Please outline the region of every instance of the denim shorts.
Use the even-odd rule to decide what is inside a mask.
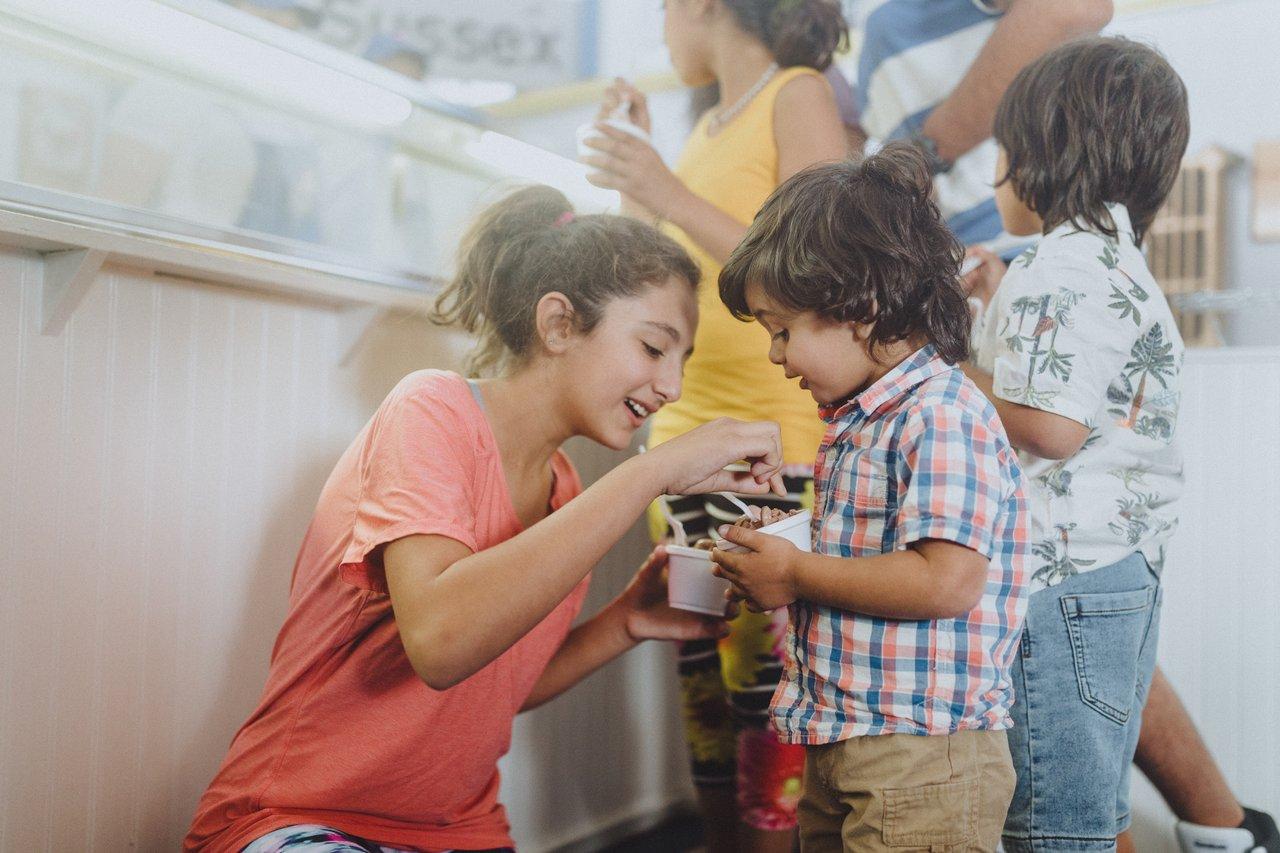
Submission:
[[[1031,595],[1013,676],[1016,698],[1011,713],[1014,723],[1008,738],[1017,780],[1002,839],[1006,853],[1042,853],[1046,851],[1114,851],[1116,835],[1128,827],[1130,765],[1136,749],[1143,707],[1155,665],[1161,593],[1159,579],[1142,555],[1136,553],[1112,565],[1080,574]]]

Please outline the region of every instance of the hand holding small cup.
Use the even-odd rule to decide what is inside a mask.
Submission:
[[[630,638],[636,642],[651,639],[684,641],[721,638],[729,633],[728,620],[737,614],[737,607],[730,604],[723,617],[710,616],[671,607],[668,603],[666,571],[668,558],[665,546],[658,546],[645,561],[623,593],[619,596],[618,603],[624,608],[626,629]]]
[[[797,599],[795,564],[801,549],[787,539],[727,524],[719,530],[725,540],[746,550],[725,550],[719,547],[712,551],[711,557],[716,566],[713,573],[731,582],[730,601],[741,600],[751,612],[767,612],[790,604]]]

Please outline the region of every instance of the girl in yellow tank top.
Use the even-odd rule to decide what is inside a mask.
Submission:
[[[586,159],[603,170],[592,177],[593,183],[623,191],[624,206],[654,221],[688,250],[702,269],[699,324],[694,353],[687,364],[681,399],[662,408],[651,425],[650,443],[656,445],[716,417],[727,416],[745,420],[772,419],[781,424],[786,462],[811,466],[822,432],[812,397],[767,360],[767,334],[757,325],[735,320],[719,300],[717,281],[720,268],[765,200],[782,181],[809,165],[843,157],[847,149],[838,112],[823,74],[811,66],[794,66],[779,70],[761,44],[760,56],[739,58],[737,66],[756,76],[737,89],[751,98],[739,101],[732,117],[716,120],[734,107],[731,87],[722,84],[722,105],[705,113],[694,127],[674,171],[668,170],[651,147],[619,130],[600,125],[607,138],[591,145],[603,153]],[[623,97],[631,101],[633,122],[647,129],[648,117],[644,95],[620,80],[608,93],[602,113],[609,110]],[[690,0],[675,0],[668,9],[667,21]],[[668,23],[668,43],[675,59],[676,49]]]
[[[767,359],[767,334],[760,326],[735,320],[718,298],[719,270],[768,196],[788,177],[813,164],[844,158],[847,144],[834,97],[822,73],[846,31],[836,0],[666,0],[664,34],[676,72],[688,87],[718,83],[721,101],[698,120],[673,172],[645,141],[600,123],[603,139],[589,144],[599,152],[584,160],[596,169],[591,182],[621,191],[626,211],[658,224],[689,251],[703,272],[694,351],[686,366],[681,396],[655,414],[648,440],[656,445],[717,417],[779,422],[785,461],[792,466],[787,485],[798,501],[811,492],[811,472],[822,430],[813,398]],[[731,622],[731,635],[719,643],[685,643],[680,652],[680,680],[694,779],[705,820],[707,853],[790,851],[803,759],[803,749],[781,744],[768,725],[767,704],[781,673],[786,615],[744,613]],[[605,94],[601,119],[626,99],[631,122],[648,132],[650,119],[644,95],[621,79]],[[690,531],[713,529],[720,520],[716,507],[697,499],[670,505]],[[658,535],[666,528],[655,511]]]
[[[824,426],[816,416],[814,399],[767,360],[768,332],[734,319],[720,301],[717,282],[723,259],[714,256],[671,221],[662,227],[687,249],[699,265],[704,277],[699,297],[700,316],[694,351],[686,367],[682,397],[655,415],[649,441],[656,445],[720,415],[744,420],[775,419],[781,426],[785,461],[792,464],[812,465]],[[694,128],[674,171],[691,193],[708,200],[738,222],[747,225],[779,183],[779,147],[774,124],[779,93],[796,78],[807,77],[805,82],[826,86],[821,74],[812,68],[798,66],[777,71],[753,99],[717,133],[711,133],[715,109],[703,115]]]

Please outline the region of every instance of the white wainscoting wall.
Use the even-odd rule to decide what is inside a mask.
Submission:
[[[1245,803],[1280,814],[1280,542],[1280,348],[1191,351],[1187,356],[1178,430],[1186,454],[1186,497],[1180,509],[1181,520],[1163,576],[1165,591],[1159,652],[1160,664],[1178,692],[1238,797]],[[1176,853],[1171,817],[1160,798],[1140,774],[1134,774],[1133,799],[1135,843],[1141,853]]]

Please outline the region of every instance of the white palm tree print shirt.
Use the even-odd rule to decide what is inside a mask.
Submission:
[[[1032,590],[1050,586],[1074,574],[1108,566],[1139,550],[1157,572],[1163,567],[1165,548],[1177,524],[1176,503],[1182,489],[1182,457],[1175,437],[1184,346],[1171,312],[1134,239],[1129,214],[1122,205],[1109,206],[1119,239],[1069,223],[1059,226],[1014,260],[975,332],[975,363],[993,374],[995,394],[1005,400],[1062,415],[1091,428],[1085,443],[1073,457],[1055,462],[1020,453],[1032,516]]]

